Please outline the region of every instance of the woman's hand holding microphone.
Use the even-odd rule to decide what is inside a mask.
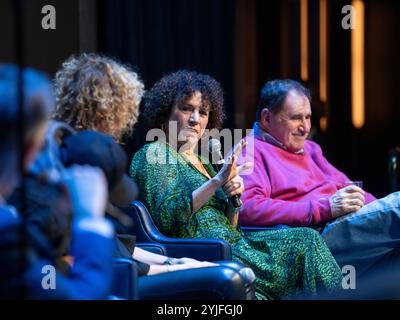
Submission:
[[[237,167],[237,159],[241,154],[243,149],[248,144],[242,139],[234,148],[232,153],[227,155],[225,162],[218,174],[214,177],[218,182],[222,188],[224,192],[229,198],[237,195],[240,197],[244,191],[244,186],[243,179],[238,175],[242,172],[252,167],[253,164],[251,162],[247,162]]]

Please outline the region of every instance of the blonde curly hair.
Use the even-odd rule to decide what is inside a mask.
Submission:
[[[110,135],[119,143],[125,135],[131,135],[133,131],[133,126],[137,122],[139,113],[139,105],[144,92],[144,86],[137,74],[128,67],[121,64],[110,58],[96,54],[88,54],[84,53],[78,57],[72,56],[62,64],[62,68],[56,73],[54,82],[56,101],[56,108],[51,118],[70,124],[75,130],[95,130]]]

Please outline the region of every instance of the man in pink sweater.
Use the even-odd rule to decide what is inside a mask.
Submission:
[[[357,267],[357,271],[362,272],[382,259],[383,255],[390,255],[394,249],[398,254],[400,245],[400,192],[394,193],[385,198],[379,200],[355,185],[345,185],[349,178],[329,163],[323,155],[319,145],[307,139],[311,128],[311,99],[309,91],[296,81],[290,80],[275,80],[266,83],[262,90],[257,115],[257,121],[254,125],[252,134],[247,137],[248,145],[238,163],[254,161],[252,172],[244,172],[242,176],[244,180],[245,190],[242,196],[243,205],[241,209],[239,219],[242,226],[267,226],[286,225],[292,227],[308,226],[318,228],[340,265],[351,264]],[[389,233],[390,227],[397,231]]]

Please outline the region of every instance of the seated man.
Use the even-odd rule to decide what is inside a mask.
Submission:
[[[323,155],[319,145],[306,139],[311,129],[311,99],[309,91],[296,81],[290,80],[275,80],[266,83],[262,90],[253,132],[246,138],[248,142],[247,153],[237,162],[254,161],[253,173],[244,172],[242,176],[244,180],[245,188],[242,198],[244,204],[240,213],[240,223],[244,226],[271,226],[282,224],[294,227],[307,226],[318,228],[339,265],[353,265],[359,275],[388,256],[396,255],[400,246],[400,192],[394,193],[380,200],[356,186],[351,185],[345,186],[349,178],[329,163]]]
[[[26,206],[19,212],[5,200],[13,191],[20,181],[23,173],[34,159],[43,142],[43,136],[46,129],[48,111],[52,107],[50,83],[45,75],[30,69],[20,70],[14,65],[0,64],[0,234],[0,299],[104,299],[109,294],[112,278],[112,258],[114,250],[113,229],[111,224],[103,218],[107,196],[106,182],[103,172],[98,168],[74,166],[66,170],[59,181],[68,192],[71,199],[73,217],[71,254],[75,257],[72,269],[67,276],[62,275],[55,267],[53,247],[41,230],[34,225],[26,223]],[[18,92],[18,80],[21,71],[23,82],[23,94]],[[19,106],[20,97],[23,98],[23,105]]]

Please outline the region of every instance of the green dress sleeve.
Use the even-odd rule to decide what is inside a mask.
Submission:
[[[186,179],[185,165],[177,155],[171,151],[168,145],[158,142],[148,144],[137,152],[133,158],[130,169],[130,175],[138,184],[140,192],[139,198],[145,205],[152,214],[152,216],[160,230],[164,234],[171,237],[193,237],[197,229],[197,220],[196,215],[192,213],[192,194],[193,188],[191,179]]]

